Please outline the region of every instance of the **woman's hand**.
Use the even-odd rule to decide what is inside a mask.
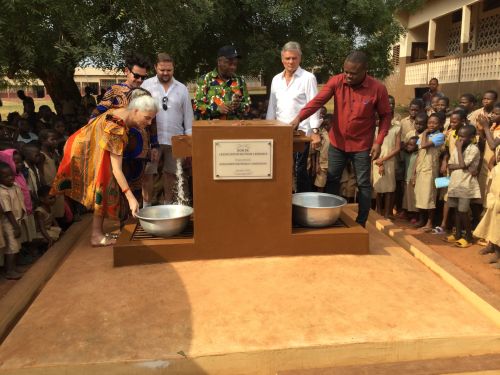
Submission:
[[[137,200],[133,194],[129,191],[126,195],[131,213],[133,217],[137,217],[137,214],[139,210],[139,204]]]

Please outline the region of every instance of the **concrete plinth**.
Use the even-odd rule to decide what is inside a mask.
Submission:
[[[388,237],[369,224],[371,254],[367,255],[304,256],[190,261],[130,267],[113,268],[112,248],[91,248],[88,244],[89,233],[83,233],[76,247],[0,347],[0,374],[133,374],[142,373],[189,374],[196,373],[219,374],[275,374],[279,371],[489,354],[500,352],[500,328],[442,280]]]

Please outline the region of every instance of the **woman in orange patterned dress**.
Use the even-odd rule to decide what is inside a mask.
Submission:
[[[82,204],[87,208],[94,211],[91,240],[92,246],[107,246],[116,242],[104,234],[103,229],[104,218],[117,219],[120,207],[120,198],[123,193],[128,202],[132,215],[135,216],[139,208],[138,202],[129,187],[122,170],[122,161],[124,149],[128,140],[128,129],[132,126],[139,128],[144,128],[150,125],[158,110],[158,105],[147,90],[141,89],[135,89],[131,95],[130,102],[127,108],[112,109],[95,118],[68,138],[64,151],[64,155],[52,186],[52,194],[64,194]]]

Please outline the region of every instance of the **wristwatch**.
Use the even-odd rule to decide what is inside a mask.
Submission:
[[[319,128],[312,128],[312,132],[315,134],[319,134],[320,132]]]

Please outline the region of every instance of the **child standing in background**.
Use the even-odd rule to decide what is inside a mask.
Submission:
[[[22,154],[24,158],[25,170],[26,172],[25,177],[29,187],[33,204],[36,205],[38,200],[36,194],[39,188],[43,185],[42,180],[42,176],[38,166],[40,163],[42,156],[40,152],[40,148],[37,143],[30,143],[23,146],[21,150]]]
[[[414,136],[415,128],[415,118],[419,112],[423,111],[424,105],[423,101],[420,99],[414,99],[410,102],[408,110],[410,112],[408,117],[404,118],[400,121],[401,129],[401,139],[402,143],[406,143],[410,137]],[[411,134],[413,131],[413,135]]]
[[[26,213],[23,196],[20,188],[15,183],[15,178],[14,173],[9,165],[0,161],[0,203],[3,213],[1,225],[6,242],[5,257],[5,267],[6,271],[5,276],[8,279],[16,280],[21,278],[23,275],[16,270],[16,263],[17,255],[21,247],[22,224],[22,220]]]
[[[450,120],[448,116],[449,104],[449,98],[445,96],[441,96],[438,100],[436,108],[436,112],[439,112],[443,113],[445,117],[445,122],[444,120],[443,127],[439,130],[443,132],[444,132],[448,129],[449,123]]]
[[[454,110],[450,117],[450,124],[445,134],[445,149],[442,161],[441,162],[440,172],[442,176],[449,176],[448,168],[448,164],[450,157],[455,151],[455,144],[458,139],[458,132],[464,125],[465,127],[467,121],[466,116],[466,112],[462,109]],[[443,214],[441,224],[433,229],[433,234],[444,234],[448,225],[449,206],[447,202],[448,198],[447,189],[443,188],[444,191],[443,196],[444,203],[443,208]]]
[[[43,166],[41,171],[43,178],[43,184],[51,186],[55,178],[59,164],[60,158],[56,150],[58,139],[58,134],[55,130],[49,129],[42,130],[39,135],[39,140],[41,144],[41,154],[43,157]],[[55,200],[55,204],[53,208],[53,214],[56,219],[61,220],[64,216],[64,195],[58,195]]]
[[[418,142],[419,150],[415,167],[414,178],[415,184],[416,206],[419,210],[419,221],[415,226],[427,230],[432,230],[432,226],[436,205],[436,196],[437,192],[434,181],[439,174],[439,162],[440,150],[445,141],[444,136],[439,130],[441,117],[436,112],[429,116],[426,129],[420,136]]]
[[[403,207],[409,220],[413,225],[417,222],[415,215],[418,211],[415,205],[415,194],[414,187],[412,183],[412,175],[415,168],[415,164],[417,157],[418,152],[418,148],[417,144],[419,137],[417,136],[412,136],[405,144],[404,150],[402,153],[402,158],[404,163],[405,169],[405,186],[403,200]],[[425,128],[421,129],[420,133],[422,133]]]
[[[56,200],[55,197],[49,194],[51,187],[49,186],[42,186],[38,191],[38,197],[41,205],[35,209],[35,216],[37,227],[37,234],[36,238],[41,239],[47,242],[49,249],[54,242],[58,240],[61,232],[61,229],[56,221],[52,212],[52,208],[55,204]]]
[[[382,215],[382,199],[384,202],[384,211],[383,215],[387,220],[391,216],[395,201],[394,193],[396,189],[396,170],[395,157],[399,154],[401,145],[401,128],[398,122],[393,120],[388,133],[383,142],[380,155],[378,159],[374,160],[372,168],[372,173],[373,187],[376,194],[377,209],[378,213]],[[391,105],[392,112],[394,115],[394,108],[395,104],[393,96],[389,96],[389,101]]]
[[[465,248],[471,246],[473,242],[471,221],[469,215],[470,204],[472,199],[480,198],[481,194],[478,181],[476,176],[472,176],[471,171],[477,170],[480,160],[480,152],[477,146],[472,143],[476,133],[475,127],[471,125],[465,125],[458,130],[458,139],[455,144],[456,146],[454,151],[451,155],[448,169],[450,172],[450,178],[448,190],[448,206],[455,209],[455,224],[456,230],[455,235],[450,235],[447,239],[448,242],[453,242],[458,247]],[[462,237],[463,229],[466,235]]]

